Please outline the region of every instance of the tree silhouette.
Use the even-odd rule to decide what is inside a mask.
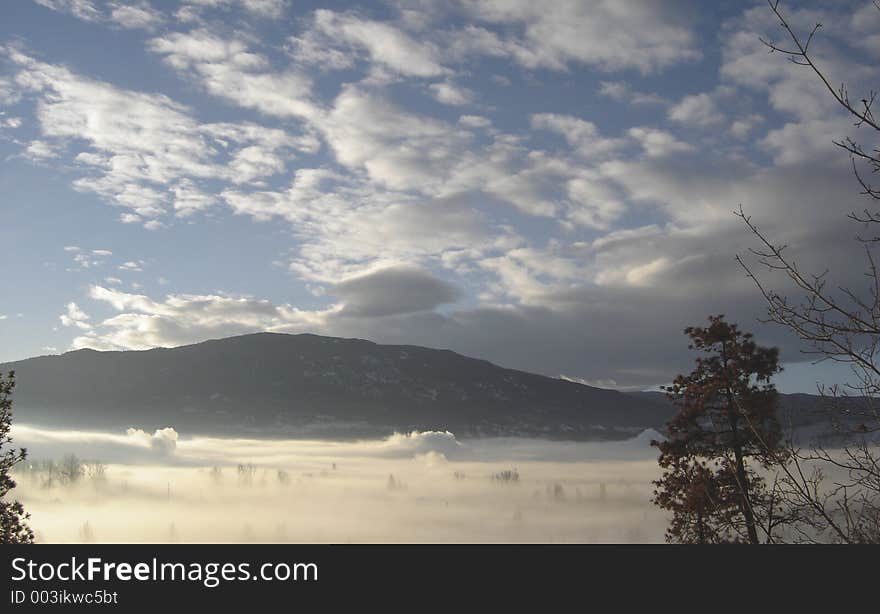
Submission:
[[[691,339],[689,348],[705,354],[696,359],[696,368],[688,375],[679,375],[665,391],[680,412],[667,423],[666,440],[651,443],[660,449],[659,463],[665,473],[656,482],[653,503],[674,513],[666,541],[689,543],[759,542],[759,529],[772,541],[774,524],[772,495],[768,495],[764,479],[758,475],[750,460],[765,468],[772,460],[768,452],[779,449],[781,437],[776,415],[776,391],[769,379],[779,371],[777,349],[756,346],[751,334],[741,332],[736,325],[727,323],[722,315],[711,316],[707,327],[689,327],[684,331]]]
[[[11,476],[11,471],[14,466],[26,458],[26,450],[10,448],[12,440],[10,433],[12,418],[12,403],[11,394],[15,384],[14,371],[5,376],[0,373],[0,543],[8,544],[33,543],[34,539],[33,531],[26,522],[30,515],[24,511],[22,504],[16,500],[10,501],[6,500],[8,493],[17,485]]]

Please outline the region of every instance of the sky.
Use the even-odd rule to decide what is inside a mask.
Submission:
[[[768,52],[759,37],[782,42],[783,34],[764,1],[592,0],[537,3],[520,0],[393,1],[357,4],[264,0],[16,0],[5,5],[0,30],[0,246],[6,272],[0,302],[0,362],[77,349],[148,349],[258,331],[304,332],[446,348],[508,366],[614,388],[649,388],[668,381],[692,362],[682,330],[720,312],[783,351],[782,390],[813,392],[817,382],[832,383],[847,375],[826,365],[809,365],[789,332],[756,321],[766,312],[760,295],[733,258],[758,245],[734,212],[740,206],[807,271],[828,271],[834,285],[859,287],[865,259],[857,225],[846,216],[868,206],[835,139],[863,136],[810,72]],[[878,84],[880,13],[869,0],[781,3],[799,33],[823,22],[811,50],[832,81],[860,94]],[[768,274],[767,282],[784,290],[784,281]]]

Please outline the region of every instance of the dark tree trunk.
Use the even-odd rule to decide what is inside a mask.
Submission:
[[[736,477],[740,492],[739,507],[745,521],[749,543],[758,545],[759,540],[753,511],[749,494],[749,483],[744,464],[742,449],[738,429],[738,412],[729,381],[726,387],[728,421],[731,429],[731,446],[734,452]],[[722,359],[726,365],[727,357],[726,347],[722,347]]]

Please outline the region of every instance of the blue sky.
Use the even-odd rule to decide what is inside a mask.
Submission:
[[[0,298],[0,361],[78,348],[127,349],[172,346],[252,331],[307,332],[449,348],[511,366],[612,387],[648,387],[667,381],[690,363],[681,329],[721,312],[779,346],[787,364],[803,359],[787,332],[754,322],[763,310],[759,295],[732,259],[755,245],[733,212],[741,203],[767,233],[789,244],[805,267],[829,268],[840,284],[857,284],[859,250],[847,212],[863,208],[848,163],[831,141],[858,132],[810,74],[765,51],[758,38],[781,36],[764,2],[557,1],[546,6],[514,0],[354,4],[245,0],[142,1],[22,0],[6,5],[0,29],[0,243],[5,251],[6,290]],[[846,80],[855,92],[876,85],[880,18],[870,1],[783,4],[796,28],[825,24],[814,50],[834,82]],[[791,364],[779,383],[784,390],[814,391],[816,381],[840,381],[841,371]]]

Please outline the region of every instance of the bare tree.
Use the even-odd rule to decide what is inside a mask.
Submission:
[[[757,257],[758,267],[770,273],[781,274],[795,287],[796,300],[770,287],[739,255],[737,260],[762,294],[767,304],[767,321],[786,327],[804,342],[804,352],[815,357],[817,362],[828,361],[849,366],[853,379],[843,384],[820,388],[832,432],[837,436],[828,444],[812,442],[803,448],[792,438],[788,455],[778,458],[778,494],[792,515],[792,538],[798,541],[880,542],[880,456],[874,435],[880,432],[880,414],[877,407],[880,378],[880,282],[874,250],[880,239],[880,233],[858,238],[865,255],[865,288],[842,287],[829,282],[829,271],[814,273],[802,270],[783,245],[774,244],[741,208],[738,214],[761,245],[751,252]],[[869,132],[869,138],[880,136],[880,125],[871,111],[878,92],[871,90],[854,102],[845,83],[835,88],[811,53],[811,45],[823,26],[819,22],[805,35],[796,32],[780,7],[780,0],[767,0],[770,9],[778,20],[786,40],[785,44],[761,39],[771,53],[779,53],[814,75],[842,109],[853,118],[854,128]],[[873,186],[866,177],[880,172],[880,149],[865,146],[851,136],[833,142],[849,155],[856,180],[869,204],[861,211],[847,214],[855,222],[870,230],[880,223],[880,189]]]
[[[97,484],[102,483],[106,481],[106,474],[107,466],[103,463],[94,459],[93,461],[85,461],[82,465],[84,475],[90,480]]]
[[[70,485],[76,484],[83,476],[85,472],[83,463],[75,454],[68,454],[61,459],[59,466],[59,472],[63,482]]]

